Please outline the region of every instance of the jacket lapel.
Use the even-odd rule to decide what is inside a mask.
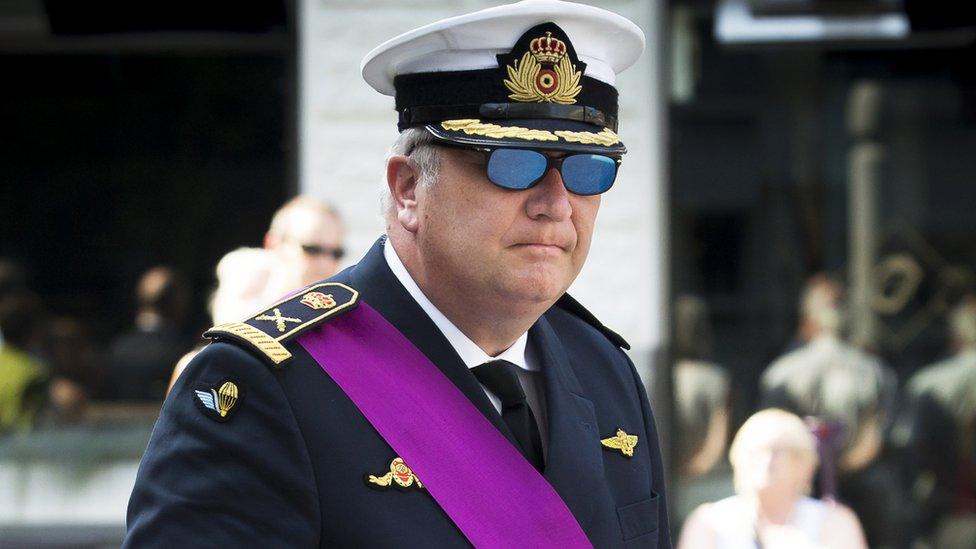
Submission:
[[[376,242],[359,263],[348,271],[350,285],[359,291],[363,299],[415,345],[480,410],[512,443],[516,444],[514,437],[497,412],[481,386],[454,350],[450,343],[402,285],[390,269],[383,255],[383,245],[387,237],[383,236]]]
[[[562,497],[585,530],[595,510],[593,491],[599,487],[598,479],[603,477],[602,463],[596,415],[592,402],[586,397],[558,337],[546,318],[542,317],[529,332],[530,342],[538,352],[545,381],[549,431],[548,454],[544,476]]]
[[[593,492],[600,486],[598,481],[603,475],[597,423],[593,404],[585,395],[560,341],[548,321],[543,316],[529,331],[530,344],[537,350],[544,378],[549,432],[548,453],[544,476],[562,498],[585,530],[596,511]],[[363,299],[403,334],[451,380],[483,414],[514,446],[518,444],[482,388],[444,336],[392,273],[383,256],[384,237],[378,240],[358,265],[338,275],[337,279],[347,278],[350,284],[360,292]]]

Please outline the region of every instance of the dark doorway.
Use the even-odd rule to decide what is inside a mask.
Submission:
[[[16,259],[27,267],[33,287],[42,294],[52,312],[82,317],[104,338],[131,322],[132,286],[140,274],[152,265],[167,264],[182,272],[193,286],[195,308],[191,331],[208,324],[203,304],[213,282],[213,268],[221,255],[241,245],[259,246],[272,212],[294,191],[294,33],[280,1],[228,20],[178,5],[169,12],[168,23],[148,28],[120,5],[102,2],[103,19],[89,9],[85,18],[71,13],[69,3],[48,2],[45,28],[0,40],[0,66],[5,84],[0,91],[0,159],[3,194],[0,203],[0,256]]]

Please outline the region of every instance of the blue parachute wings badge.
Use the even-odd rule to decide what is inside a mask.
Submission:
[[[196,390],[195,392],[197,396],[206,408],[216,412],[217,411],[216,402],[217,396],[215,391],[212,388],[209,393],[204,391]]]
[[[244,395],[243,387],[230,380],[224,380],[218,388],[213,385],[205,383],[199,383],[194,391],[196,403],[201,412],[205,415],[219,422],[227,421],[240,406],[239,405]]]

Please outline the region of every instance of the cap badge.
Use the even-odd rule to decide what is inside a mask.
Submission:
[[[274,315],[262,314],[256,317],[255,320],[268,321],[274,321],[279,332],[286,332],[286,322],[302,323],[301,319],[283,316],[279,308],[274,308],[273,311]]]
[[[529,47],[522,57],[506,67],[508,78],[503,81],[506,88],[513,93],[508,96],[512,100],[523,102],[552,102],[562,104],[575,104],[577,95],[583,90],[580,84],[582,74],[570,60],[565,41],[552,37],[552,33],[547,31],[544,36],[533,38],[529,43]]]
[[[407,466],[402,458],[397,457],[390,463],[390,471],[384,475],[379,477],[372,475],[368,475],[367,479],[367,484],[380,488],[397,487],[404,490],[409,489],[415,484],[417,489],[422,489],[423,485],[411,469]]]
[[[334,299],[332,294],[326,294],[319,292],[309,292],[304,294],[300,302],[305,305],[315,310],[324,309],[329,309],[336,306],[336,302]]]
[[[601,440],[601,444],[608,449],[618,450],[624,455],[628,457],[633,457],[634,449],[638,443],[638,437],[635,435],[629,435],[623,430],[619,428],[614,436]]]
[[[237,385],[231,381],[226,381],[217,389],[210,387],[204,387],[205,391],[200,389],[195,390],[195,394],[199,402],[204,408],[207,415],[218,421],[225,421],[229,419],[229,415],[239,401],[239,390]]]

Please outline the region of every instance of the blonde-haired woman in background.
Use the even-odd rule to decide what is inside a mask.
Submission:
[[[836,502],[817,500],[808,496],[818,463],[815,439],[800,417],[779,409],[767,409],[754,414],[744,423],[733,440],[729,454],[734,472],[735,495],[697,508],[686,520],[677,549],[719,548],[867,548],[866,541],[857,517],[849,508]]]

